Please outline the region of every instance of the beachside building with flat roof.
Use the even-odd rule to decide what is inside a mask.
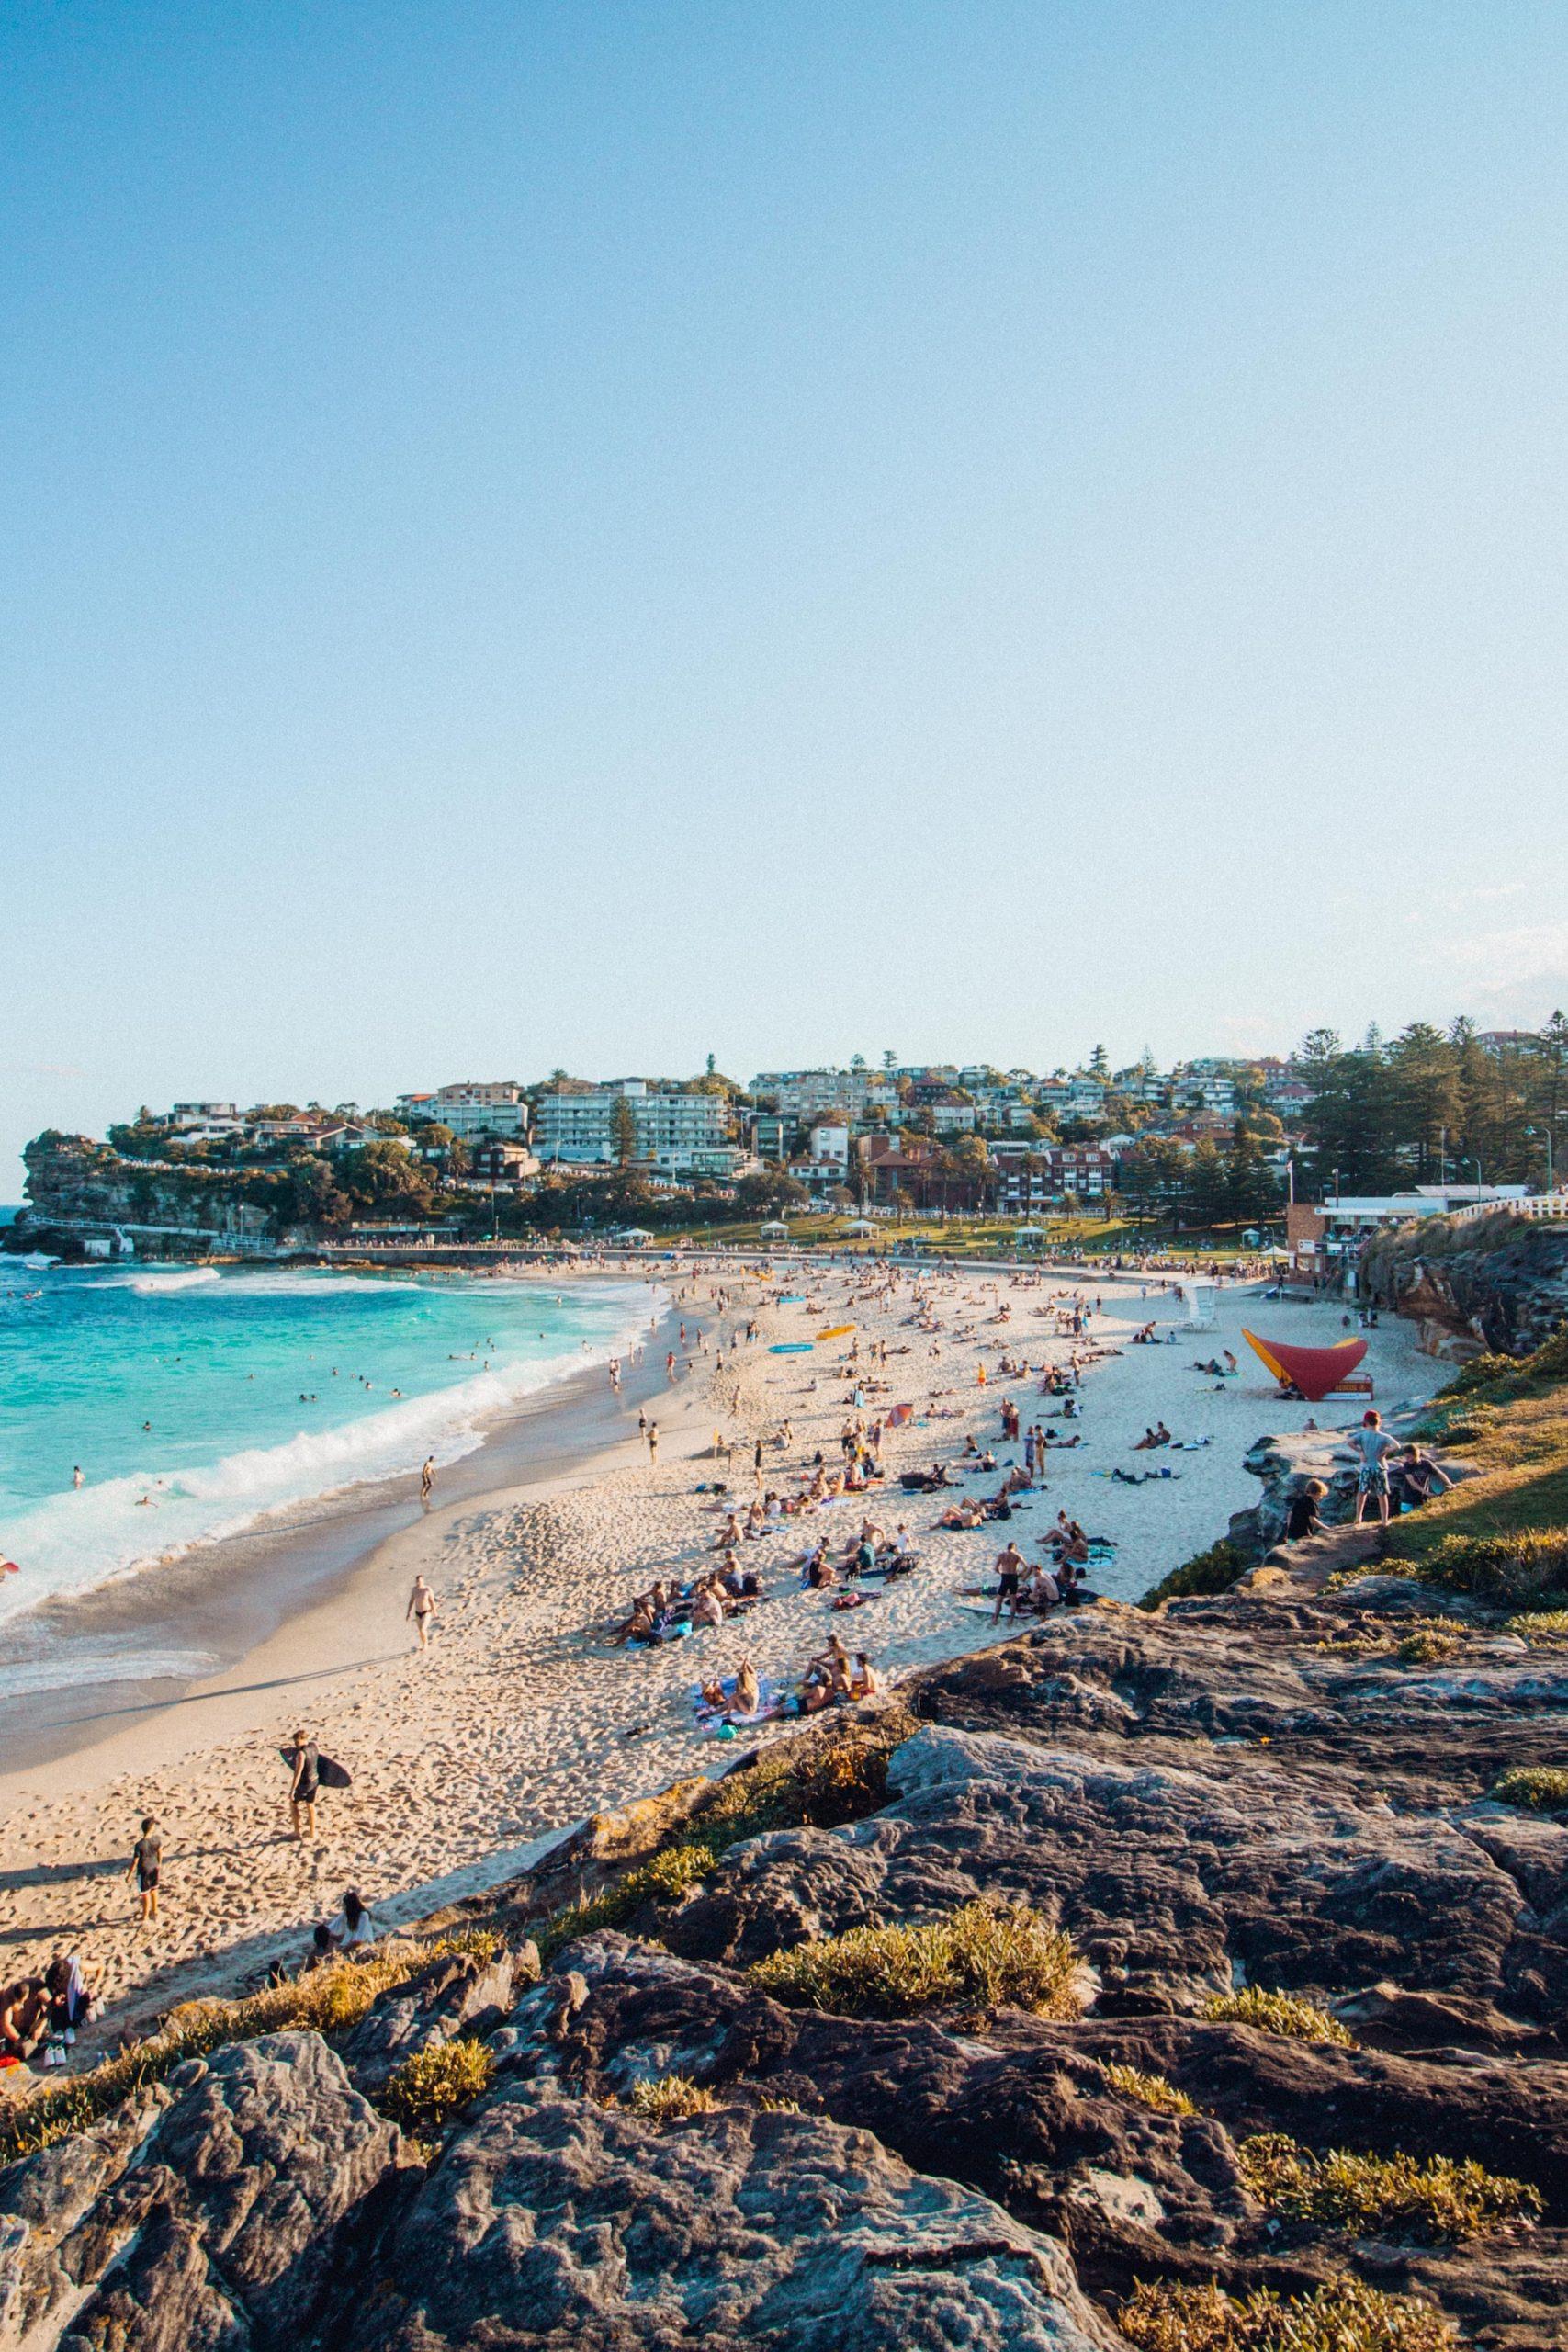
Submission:
[[[396,1106],[399,1115],[412,1123],[434,1121],[447,1125],[455,1136],[467,1139],[486,1136],[513,1138],[526,1136],[529,1127],[529,1108],[523,1089],[514,1081],[462,1081],[444,1085],[433,1092],[400,1095]]]
[[[541,1161],[586,1166],[613,1164],[620,1155],[617,1106],[623,1102],[630,1108],[635,1132],[634,1159],[668,1171],[730,1175],[743,1157],[731,1147],[729,1105],[723,1093],[650,1088],[643,1079],[626,1079],[576,1091],[542,1090],[535,1102],[534,1147]]]

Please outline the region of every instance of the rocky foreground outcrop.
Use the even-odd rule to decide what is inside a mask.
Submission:
[[[920,1679],[871,1799],[745,1838],[661,1881],[612,1928],[585,1922],[540,1971],[529,1937],[566,1893],[600,1886],[663,1841],[700,1838],[711,1788],[592,1827],[539,1875],[473,1909],[500,1933],[496,1953],[434,1962],[335,2041],[296,2030],[216,2051],[96,2123],[0,2174],[0,2346],[35,2352],[457,2352],[458,2346],[931,2352],[1108,2352],[1136,2279],[1190,2280],[1298,2294],[1345,2273],[1442,2308],[1467,2340],[1517,2352],[1568,2342],[1568,1826],[1491,1800],[1501,1768],[1568,1759],[1568,1657],[1472,1627],[1450,1658],[1402,1664],[1394,1648],[1404,1614],[1431,1600],[1392,1578],[1369,1577],[1334,1595],[1238,1593],[1145,1614],[1096,1607]],[[1082,2016],[1053,2018],[1001,2007],[861,2016],[782,2004],[748,1978],[752,1962],[866,1923],[940,1918],[975,1898],[1021,1901],[1069,1933],[1081,1961]],[[1310,2151],[1474,2161],[1539,2191],[1540,2216],[1458,2242],[1397,2227],[1370,2237],[1265,2209],[1242,2152],[1254,2133],[1283,2132]],[[409,2054],[457,2034],[488,2052],[479,2096],[417,2140],[387,2117],[388,2081]],[[1291,1989],[1333,2009],[1352,2042],[1305,2041],[1204,2014],[1215,1997],[1246,1984]],[[693,2111],[646,2116],[640,2087],[679,2076]],[[871,1724],[806,1734],[802,1752],[849,1758]],[[1152,2077],[1173,2094],[1162,2108],[1136,2090]]]

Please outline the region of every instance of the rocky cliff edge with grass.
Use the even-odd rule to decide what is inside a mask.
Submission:
[[[159,2039],[7,2114],[0,2197],[0,2352],[427,2352],[767,2346],[777,2352],[1433,2352],[1460,2342],[1529,2352],[1568,2342],[1568,1531],[1520,1510],[1554,1494],[1562,1375],[1538,1363],[1469,1374],[1434,1422],[1469,1429],[1477,1476],[1368,1560],[1372,1539],[1346,1530],[1271,1559],[1221,1596],[1081,1611],[904,1687],[888,1709],[836,1721],[578,1832],[526,1881],[440,1917],[369,1963],[175,2014]]]

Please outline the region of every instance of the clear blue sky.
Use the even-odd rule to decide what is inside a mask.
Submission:
[[[0,1047],[0,1198],[24,1136],[185,1094],[374,1100],[451,1077],[775,1066],[866,1052],[1021,1062],[1289,1046],[1306,1026],[1451,1014],[1534,1023],[1568,994],[1564,621],[1568,14],[1534,5],[652,5],[38,3],[0,17],[0,786],[6,953]]]

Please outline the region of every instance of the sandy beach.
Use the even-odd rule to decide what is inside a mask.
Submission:
[[[1156,1283],[1061,1273],[903,1272],[890,1291],[876,1272],[814,1270],[798,1283],[815,1306],[767,1304],[756,1280],[677,1274],[676,1312],[703,1335],[690,1375],[668,1387],[651,1341],[646,1364],[661,1443],[652,1464],[636,1426],[646,1381],[591,1399],[591,1449],[534,1463],[526,1478],[483,1492],[437,1492],[429,1515],[410,1515],[327,1598],[310,1602],[175,1705],[135,1703],[100,1736],[78,1722],[53,1758],[0,1778],[0,1929],[15,1973],[73,1949],[107,2004],[110,2032],[197,1992],[232,1988],[280,1954],[294,1960],[353,1884],[388,1925],[516,1871],[536,1842],[580,1818],[739,1753],[695,1725],[692,1686],[750,1656],[761,1674],[793,1679],[834,1630],[892,1677],[998,1638],[988,1611],[961,1590],[982,1584],[1009,1533],[1032,1558],[1060,1508],[1118,1547],[1092,1589],[1128,1600],[1216,1537],[1258,1495],[1241,1457],[1261,1433],[1300,1430],[1314,1408],[1283,1403],[1238,1336],[1242,1325],[1319,1342],[1341,1337],[1338,1306],[1280,1306],[1224,1288],[1213,1330],[1188,1333],[1181,1304]],[[821,1533],[840,1548],[860,1524],[860,1498],[846,1498],[742,1548],[770,1596],[744,1617],[649,1652],[610,1645],[606,1634],[657,1575],[684,1579],[718,1561],[712,1480],[723,1476],[749,1501],[753,1445],[761,1439],[769,1487],[798,1487],[818,1448],[832,1464],[851,1404],[855,1343],[870,1413],[908,1403],[914,1419],[884,1440],[887,1479],[869,1514],[890,1531],[905,1524],[920,1566],[846,1615],[782,1566]],[[1037,1367],[1066,1362],[1080,1350],[1083,1444],[1051,1455],[1045,1479],[1009,1525],[954,1534],[933,1529],[945,1497],[903,1493],[897,1474],[957,1456],[971,1430],[1007,1464],[1021,1450],[1000,1441],[999,1404],[1011,1396],[1027,1424],[1048,1414],[1038,1376],[998,1377],[1004,1352]],[[352,1791],[324,1797],[314,1846],[289,1835],[281,1745],[299,1722],[353,1772]],[[1416,1351],[1412,1327],[1390,1321],[1370,1335],[1369,1363],[1385,1414],[1428,1396],[1446,1370]],[[142,1931],[122,1874],[140,1816],[150,1811],[165,1831],[162,1921]],[[403,1613],[415,1572],[423,1572],[440,1599],[432,1645],[420,1654]],[[1134,1442],[1158,1419],[1198,1450],[1136,1453]],[[1227,1346],[1242,1362],[1220,1393],[1191,1364]],[[1055,1310],[1078,1296],[1088,1311],[1083,1337],[1058,1332]],[[851,1333],[795,1355],[769,1349],[852,1322]],[[1153,1464],[1176,1475],[1135,1487],[1108,1475]],[[1322,1427],[1359,1417],[1344,1405],[1314,1408]],[[716,1431],[736,1447],[732,1469],[712,1457]],[[916,1328],[916,1284],[939,1329]],[[1128,1344],[1151,1317],[1162,1344]],[[716,1279],[731,1293],[728,1316],[715,1306]],[[888,1361],[868,1373],[867,1355],[884,1341]]]

